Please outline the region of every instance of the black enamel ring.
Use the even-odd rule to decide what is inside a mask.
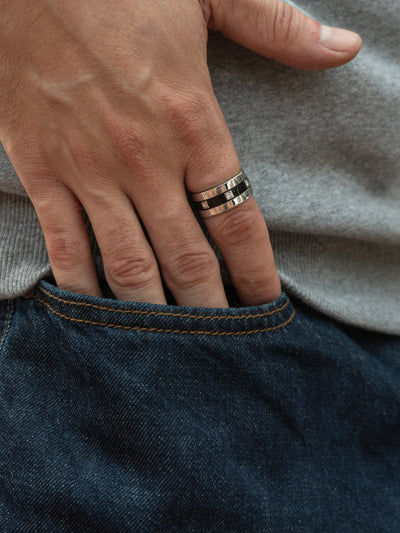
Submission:
[[[242,204],[252,196],[252,189],[249,180],[242,170],[240,172],[228,180],[214,187],[201,192],[190,193],[195,208],[202,217],[209,217],[224,213],[229,210]]]

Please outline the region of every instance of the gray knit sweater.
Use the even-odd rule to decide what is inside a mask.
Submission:
[[[359,31],[363,39],[363,48],[356,59],[343,67],[323,72],[303,72],[258,56],[216,34],[210,34],[209,62],[215,91],[229,127],[243,167],[251,178],[256,198],[268,224],[278,269],[284,290],[336,320],[377,331],[400,335],[400,5],[399,0],[301,0],[291,3],[323,23]],[[50,271],[42,233],[34,211],[4,151],[0,148],[0,299],[22,295]]]

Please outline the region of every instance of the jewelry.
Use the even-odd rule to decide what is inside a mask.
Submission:
[[[204,191],[196,193],[190,193],[196,209],[202,217],[211,217],[225,212],[243,203],[252,196],[252,189],[249,181],[243,170],[228,180],[219,185]]]

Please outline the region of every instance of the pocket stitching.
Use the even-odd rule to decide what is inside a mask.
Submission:
[[[165,316],[198,319],[236,320],[239,319],[256,318],[260,318],[275,314],[286,308],[290,302],[289,297],[283,306],[275,310],[257,314],[249,314],[232,316],[218,315],[195,315],[179,313],[150,311],[130,310],[116,309],[83,302],[75,302],[71,300],[63,299],[52,294],[41,287],[38,287],[40,291],[44,293],[49,297],[57,301],[71,305],[78,306],[83,306],[95,309],[117,313],[125,314],[146,315]],[[35,299],[43,303],[45,302],[36,297]]]
[[[114,328],[128,330],[168,333],[199,335],[220,336],[231,336],[248,335],[258,333],[262,333],[275,330],[283,327],[289,324],[295,316],[295,308],[293,308],[293,312],[287,321],[277,326],[253,330],[245,331],[222,332],[216,331],[188,330],[153,328],[137,326],[126,326],[109,323],[104,323],[70,317],[59,312],[52,308],[49,303],[46,302],[37,297],[33,298],[47,307],[53,314],[70,321]],[[234,318],[232,317],[223,317],[226,318]]]

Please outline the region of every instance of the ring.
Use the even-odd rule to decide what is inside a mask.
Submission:
[[[209,217],[221,214],[243,203],[252,196],[252,189],[249,180],[242,170],[240,172],[228,180],[214,187],[201,192],[194,193],[190,193],[194,206],[202,217]]]

